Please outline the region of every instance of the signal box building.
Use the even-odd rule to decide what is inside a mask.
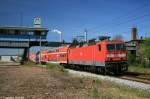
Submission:
[[[19,49],[17,48],[24,49],[23,58],[21,59],[25,60],[27,59],[27,55],[30,47],[35,46],[40,46],[42,43],[42,45],[47,43],[46,39],[48,31],[50,31],[46,28],[38,27],[29,27],[7,26],[4,26],[0,27],[0,48],[14,48]]]

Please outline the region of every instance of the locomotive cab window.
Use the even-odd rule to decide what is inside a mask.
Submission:
[[[125,50],[126,49],[124,44],[116,44],[116,50]]]
[[[101,51],[101,46],[102,45],[98,44],[98,51]]]
[[[115,44],[107,44],[107,50],[115,50]]]
[[[107,50],[125,50],[126,49],[124,44],[107,44]]]
[[[60,57],[65,57],[65,54],[60,54]]]

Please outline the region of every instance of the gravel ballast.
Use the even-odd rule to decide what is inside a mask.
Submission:
[[[81,71],[76,71],[68,69],[67,69],[69,73],[75,75],[75,76],[84,77],[89,77],[101,80],[109,81],[114,82],[118,84],[127,86],[131,88],[133,88],[149,91],[150,93],[150,85],[148,84],[146,84],[134,81],[126,80],[113,77],[100,75],[96,74],[89,73]]]

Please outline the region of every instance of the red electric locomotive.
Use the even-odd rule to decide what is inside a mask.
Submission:
[[[100,41],[93,45],[79,47],[77,48],[69,48],[68,51],[68,64],[72,65],[73,67],[77,67],[82,68],[88,70],[93,70],[97,72],[110,73],[121,73],[128,70],[127,62],[127,52],[125,48],[125,43],[122,41]]]

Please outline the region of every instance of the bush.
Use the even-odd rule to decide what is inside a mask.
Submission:
[[[23,63],[26,65],[27,65],[31,66],[37,64],[33,61],[30,60]]]
[[[128,53],[128,64],[131,65],[136,64],[136,60],[135,56],[130,53]]]
[[[142,44],[140,44],[140,58],[141,64],[145,67],[150,67],[150,38],[148,38],[144,40]]]
[[[62,66],[58,64],[52,63],[46,63],[46,67],[50,69],[53,69],[58,70],[63,72],[67,72],[67,70],[64,70],[66,69]]]

